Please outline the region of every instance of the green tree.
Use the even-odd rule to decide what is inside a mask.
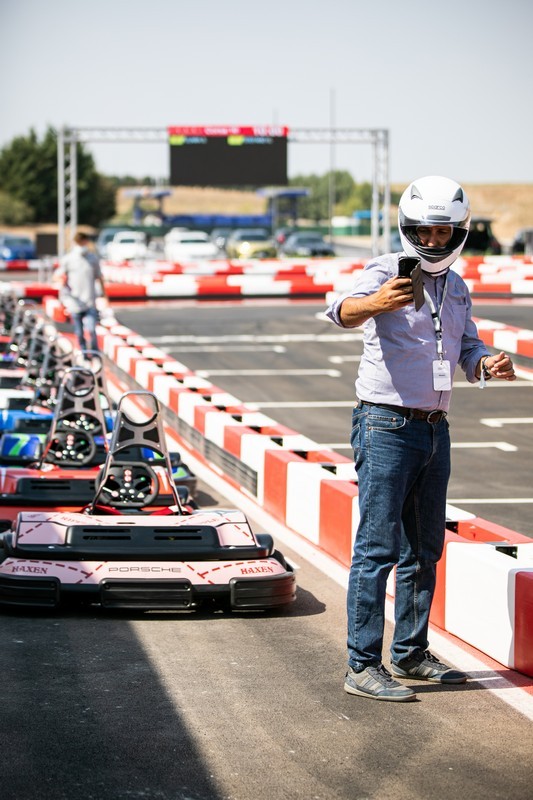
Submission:
[[[128,175],[121,176],[111,175],[112,176],[107,176],[115,188],[123,187],[156,186],[157,182],[155,178],[149,176],[139,177]]]
[[[328,218],[330,213],[330,194],[333,189],[333,214],[344,213],[341,209],[346,207],[350,197],[356,195],[357,185],[348,171],[335,170],[333,173],[329,172],[321,176],[315,175],[299,175],[290,180],[290,185],[310,189],[310,196],[301,199],[299,206],[300,216],[317,222]]]
[[[17,201],[24,203],[30,210],[30,216],[26,221],[34,220],[41,223],[57,221],[57,132],[49,126],[42,140],[39,140],[35,130],[31,129],[28,135],[16,137],[0,151],[0,189]],[[115,196],[114,189],[110,181],[96,171],[93,157],[79,144],[77,148],[78,206],[78,221],[82,224],[97,226],[115,213]]]
[[[16,199],[4,191],[0,191],[0,225],[23,225],[33,220],[33,211],[27,204],[22,201]]]
[[[359,184],[354,183],[350,194],[339,201],[337,208],[338,214],[342,216],[352,216],[355,211],[371,209],[372,203],[372,185],[368,182],[364,182]]]

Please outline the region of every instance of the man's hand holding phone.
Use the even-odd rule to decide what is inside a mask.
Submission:
[[[401,256],[398,263],[398,278],[410,278],[412,291],[411,301],[414,301],[416,312],[423,306],[425,301],[422,277],[421,263],[419,258],[415,257]]]

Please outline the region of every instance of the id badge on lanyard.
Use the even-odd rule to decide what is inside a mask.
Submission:
[[[437,357],[433,362],[433,389],[436,391],[451,391],[452,387],[451,371],[450,362],[443,358],[443,349],[442,334],[441,313],[445,298],[447,289],[447,278],[446,276],[441,305],[437,308],[428,292],[424,288],[424,294],[426,302],[430,310],[436,338],[436,345]]]

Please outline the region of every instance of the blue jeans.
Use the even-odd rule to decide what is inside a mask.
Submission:
[[[386,581],[391,570],[396,564],[395,627],[391,650],[392,661],[398,662],[428,648],[428,621],[436,580],[436,565],[442,553],[444,543],[446,495],[450,471],[450,448],[449,427],[446,418],[436,423],[405,418],[393,410],[367,406],[353,410],[351,441],[359,484],[360,521],[355,542],[348,588],[348,644],[349,664],[357,671],[382,662]]]
[[[79,345],[82,352],[86,352],[87,350],[98,351],[98,344],[96,332],[96,327],[99,317],[98,312],[96,308],[89,308],[89,309],[72,314],[74,329],[75,334],[78,340]],[[86,333],[88,337],[88,345],[86,341]]]

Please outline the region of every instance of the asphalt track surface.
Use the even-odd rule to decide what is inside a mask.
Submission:
[[[489,666],[470,672],[470,682],[456,688],[417,683],[418,702],[406,704],[382,703],[346,695],[342,688],[345,658],[345,589],[315,565],[285,545],[281,548],[297,567],[298,599],[289,609],[268,614],[160,613],[141,614],[67,610],[54,614],[10,611],[0,614],[0,662],[3,678],[0,728],[2,747],[1,800],[131,800],[293,800],[450,800],[459,796],[474,800],[530,798],[533,775],[531,749],[533,716],[508,705],[490,688],[519,693],[532,689],[532,682],[524,679],[522,688],[509,689],[507,669],[494,672]],[[315,337],[338,332],[335,327],[316,316],[324,304],[264,302],[234,305],[182,303],[116,309],[119,320],[155,342],[158,337],[193,337],[181,342],[156,342],[194,370],[204,370],[211,381],[247,403],[351,400],[356,361],[330,362],[332,355],[347,358],[360,352],[360,341],[320,342]],[[531,484],[521,474],[531,463],[531,425],[519,423],[496,429],[498,436],[519,449],[474,451],[473,462],[462,463],[466,450],[455,450],[453,493],[471,491],[490,500],[489,485],[499,499],[512,491],[514,497],[531,496]],[[455,442],[495,439],[494,429],[482,425],[481,418],[530,416],[532,388],[517,383],[513,389],[456,389],[452,429]],[[270,416],[321,443],[341,444],[348,438],[349,408],[277,407],[264,408]],[[533,536],[526,509],[510,521],[511,510],[498,504],[482,507],[485,519],[504,512],[507,525]],[[225,504],[220,490],[202,480],[200,497],[205,504]],[[275,342],[223,341],[221,337],[250,336],[277,337]],[[234,374],[249,370],[276,370],[278,374]],[[289,342],[295,334],[309,334],[311,341]],[[340,375],[317,373],[316,369],[339,371]],[[465,486],[474,466],[476,481]],[[391,632],[387,624],[385,662]]]

